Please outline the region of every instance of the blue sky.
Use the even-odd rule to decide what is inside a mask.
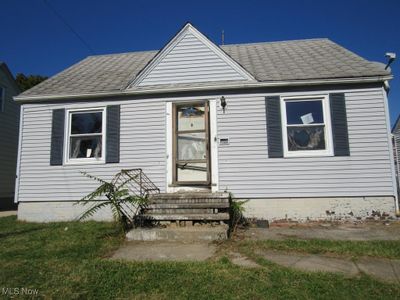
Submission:
[[[400,1],[396,0],[365,1],[357,0],[313,1],[309,0],[287,1],[255,1],[251,0],[231,1],[175,1],[81,0],[47,0],[68,22],[90,46],[96,54],[112,53],[159,49],[182,27],[185,22],[190,21],[217,44],[221,41],[221,29],[225,30],[225,44],[326,37],[370,60],[386,62],[384,55],[388,51],[400,53],[400,19],[398,13],[400,9]],[[37,74],[51,76],[91,54],[85,45],[69,30],[45,4],[42,0],[2,0],[0,10],[1,41],[0,46],[0,60],[5,61],[13,73]],[[400,112],[400,59],[391,67],[395,78],[391,83],[389,101],[392,124]]]

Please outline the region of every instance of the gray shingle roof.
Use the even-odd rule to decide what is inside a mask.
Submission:
[[[295,80],[327,79],[380,76],[390,75],[390,71],[384,69],[384,64],[368,61],[327,39],[310,39],[303,40],[246,44],[226,45],[221,47],[225,52],[241,65],[259,81],[268,82]],[[130,53],[90,56],[29,90],[24,92],[21,96],[35,96],[92,93],[101,92],[110,92],[124,90],[127,86],[156,54],[159,51],[143,51]]]

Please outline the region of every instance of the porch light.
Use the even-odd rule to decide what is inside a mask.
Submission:
[[[224,96],[223,95],[220,99],[220,104],[222,108],[224,113],[225,113],[225,109],[226,105],[227,105],[226,100]]]

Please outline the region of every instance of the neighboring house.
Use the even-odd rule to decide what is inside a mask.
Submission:
[[[397,183],[397,187],[399,188],[400,170],[400,116],[399,116],[396,121],[392,129],[392,141],[394,157],[394,162],[396,174]]]
[[[80,170],[107,179],[122,169],[140,168],[164,193],[192,190],[229,191],[238,199],[250,199],[246,208],[246,216],[268,219],[311,219],[363,217],[378,213],[395,215],[397,197],[385,82],[393,77],[383,64],[368,61],[327,39],[317,39],[217,46],[191,25],[187,23],[162,50],[91,56],[18,96],[14,99],[22,105],[22,125],[16,200],[19,204],[19,219],[37,221],[74,219],[83,209],[73,203],[96,188],[96,183],[82,176]],[[97,214],[97,220],[111,217],[108,212]]]
[[[20,114],[20,105],[13,100],[13,96],[18,95],[20,91],[13,77],[6,64],[0,61],[0,210],[16,209],[16,204],[14,203],[15,179],[17,161],[18,139],[18,130]]]

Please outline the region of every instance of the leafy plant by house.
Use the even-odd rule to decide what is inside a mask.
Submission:
[[[83,220],[92,216],[97,212],[107,207],[111,209],[114,219],[121,227],[125,231],[134,226],[141,212],[147,204],[147,198],[135,195],[131,195],[127,186],[130,182],[135,180],[135,177],[130,177],[127,179],[121,180],[121,172],[117,173],[109,182],[102,179],[96,176],[91,175],[85,172],[80,172],[85,176],[96,181],[100,184],[94,191],[85,196],[76,203],[85,206],[91,205],[79,218],[79,220]]]
[[[239,225],[246,225],[247,221],[243,214],[244,214],[245,208],[245,203],[249,202],[247,201],[249,200],[234,200],[232,194],[230,196],[230,222],[229,235],[232,236],[236,231]]]

